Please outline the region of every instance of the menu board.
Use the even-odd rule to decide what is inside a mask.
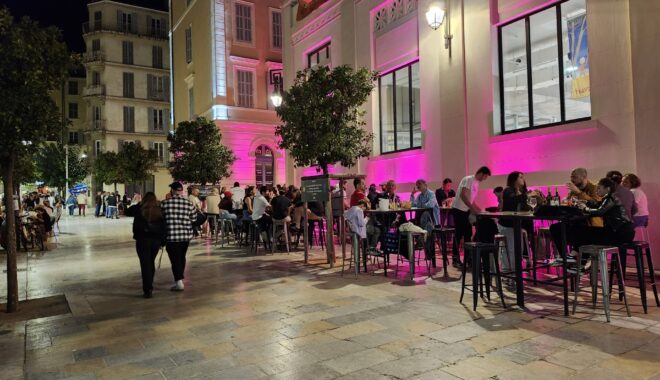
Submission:
[[[329,178],[315,178],[313,179],[302,180],[301,188],[302,196],[302,201],[305,202],[328,201],[329,197]]]

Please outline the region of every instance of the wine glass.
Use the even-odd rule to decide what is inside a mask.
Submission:
[[[532,197],[534,196],[527,198],[527,203],[530,207],[532,209],[532,213],[534,212],[537,205],[537,201],[536,197]]]

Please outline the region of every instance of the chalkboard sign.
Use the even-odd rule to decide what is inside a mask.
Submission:
[[[328,201],[329,197],[329,182],[328,178],[317,178],[313,179],[302,180],[301,188],[302,196],[302,201],[305,202]]]

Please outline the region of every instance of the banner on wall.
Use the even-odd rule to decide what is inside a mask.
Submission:
[[[582,98],[590,96],[589,66],[588,55],[588,45],[587,22],[586,15],[582,15],[568,20],[567,24],[567,28],[570,51],[570,59],[573,69],[571,72],[571,97],[575,99]]]
[[[298,0],[298,7],[296,19],[298,21],[302,20],[324,3],[328,0]]]

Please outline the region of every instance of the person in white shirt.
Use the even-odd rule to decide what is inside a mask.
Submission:
[[[622,182],[623,187],[630,189],[633,194],[636,205],[636,211],[632,218],[635,227],[646,227],[648,224],[649,209],[648,208],[648,200],[646,195],[640,187],[641,185],[641,181],[639,177],[633,173],[629,173],[624,175]]]
[[[458,249],[461,239],[465,242],[470,242],[472,237],[472,226],[470,222],[470,213],[478,214],[482,210],[474,201],[479,189],[479,184],[490,176],[492,171],[487,167],[483,166],[473,175],[467,176],[462,179],[457,189],[457,194],[452,206],[452,213],[454,220],[456,237],[453,246],[453,257],[452,261],[454,266],[460,267],[461,265]]]
[[[233,204],[234,209],[239,210],[243,208],[243,201],[245,197],[245,191],[242,187],[241,189],[239,182],[234,182],[234,186],[229,190],[232,194],[232,198]]]
[[[271,191],[268,186],[262,185],[258,194],[254,198],[252,207],[253,209],[252,216],[252,220],[257,222],[262,234],[268,236],[272,227],[272,217],[268,213],[270,206],[267,197],[271,197]],[[263,241],[270,242],[270,238]]]
[[[86,193],[82,192],[83,193],[80,193],[76,196],[79,214],[79,215],[86,216],[85,212],[87,203],[87,197]]]
[[[200,190],[196,187],[194,186],[190,188],[190,193],[188,197],[188,199],[193,205],[196,210],[203,213],[204,212],[203,205],[200,199],[199,198]],[[193,226],[193,231],[194,237],[198,236],[200,231],[200,227],[196,226]],[[206,224],[203,225],[206,226]]]

